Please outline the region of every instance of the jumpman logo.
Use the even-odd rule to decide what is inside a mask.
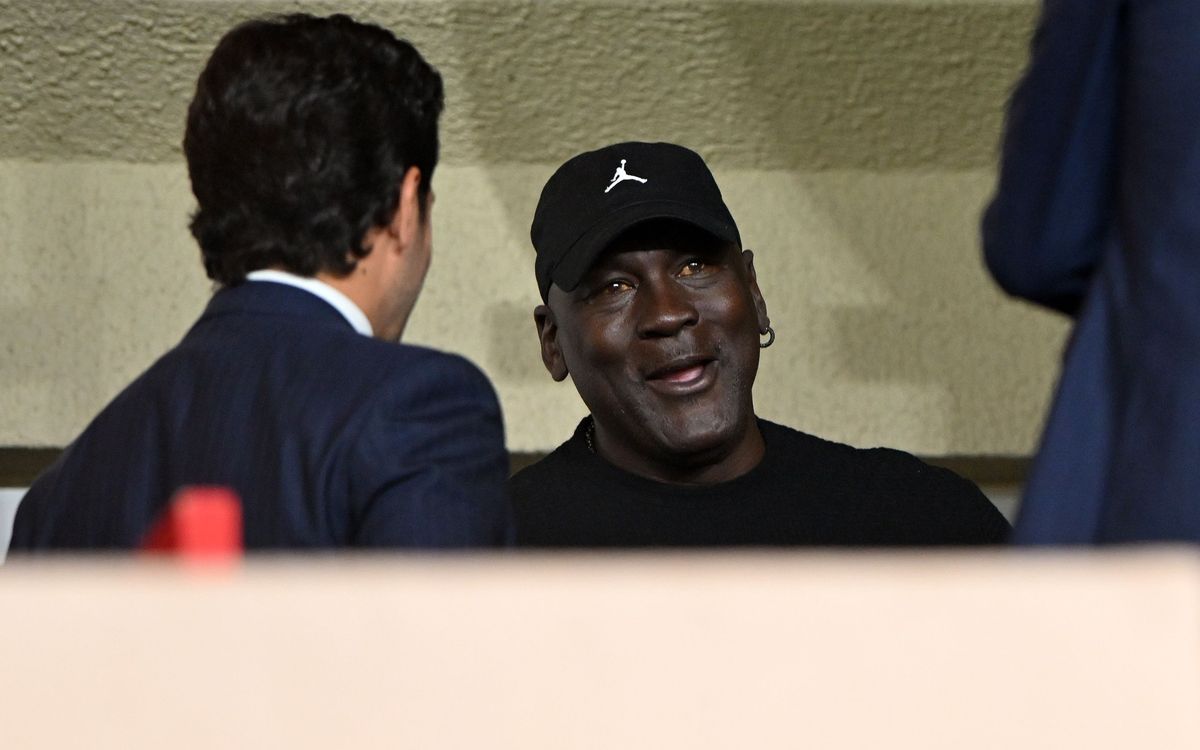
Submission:
[[[621,182],[629,180],[641,183],[646,183],[647,179],[628,174],[625,169],[626,159],[620,159],[620,165],[616,170],[611,182],[604,192],[607,193],[614,187]]]

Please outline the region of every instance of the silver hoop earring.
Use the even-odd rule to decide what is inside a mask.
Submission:
[[[765,343],[760,342],[759,346],[763,349],[770,347],[775,342],[775,332],[771,326],[768,326],[764,332],[768,337]]]

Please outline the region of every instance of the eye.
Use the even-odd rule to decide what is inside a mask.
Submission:
[[[700,259],[694,258],[687,261],[682,267],[679,273],[680,276],[692,276],[700,274],[708,270],[708,264]]]
[[[602,281],[596,285],[594,292],[594,296],[609,295],[618,294],[633,289],[632,284],[623,279],[615,278]]]

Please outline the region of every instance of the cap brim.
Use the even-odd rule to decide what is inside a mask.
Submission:
[[[550,280],[566,292],[575,289],[596,260],[615,239],[634,226],[650,220],[667,218],[681,221],[706,231],[716,237],[740,245],[740,236],[735,226],[689,204],[673,201],[659,200],[632,204],[610,214],[583,233],[563,256],[549,274]]]

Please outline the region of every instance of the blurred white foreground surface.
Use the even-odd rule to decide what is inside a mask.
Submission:
[[[1200,740],[1200,557],[1190,550],[1096,554],[788,554],[573,556],[482,555],[349,558],[255,558],[236,566],[206,569],[166,563],[92,558],[46,562],[13,559],[1,572],[0,704],[4,747],[173,748],[253,747],[670,748],[1198,748]]]

